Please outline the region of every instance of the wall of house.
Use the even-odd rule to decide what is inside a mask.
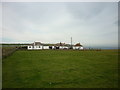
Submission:
[[[43,46],[28,46],[27,49],[29,50],[33,50],[36,49],[34,50],[41,49],[43,48]]]
[[[65,46],[60,46],[60,49],[69,49],[69,47]]]
[[[63,46],[60,46],[59,49],[63,49]]]
[[[33,50],[34,49],[42,49],[44,47],[40,45],[41,46],[34,46]]]
[[[73,46],[74,51],[76,49],[83,50],[83,47],[77,46]]]
[[[49,46],[43,46],[43,49],[49,49]]]
[[[85,48],[81,47],[80,46],[80,50],[83,50]]]
[[[28,51],[29,50],[32,50],[33,48],[33,46],[27,46]]]
[[[73,45],[73,49],[76,49],[75,45],[74,47]]]
[[[64,49],[69,49],[69,47],[65,46],[64,45]]]
[[[80,49],[80,46],[73,46],[73,49]]]
[[[52,49],[55,49],[55,46],[52,46]]]
[[[80,46],[76,46],[76,49],[80,49]]]
[[[30,50],[35,50],[46,49],[50,49],[49,46],[45,46],[39,45],[41,46],[27,46],[27,49]],[[74,51],[75,49],[82,50],[83,50],[83,47],[77,46],[73,46]],[[69,47],[65,46],[60,46],[59,49],[69,49]],[[53,45],[52,48],[52,49],[56,49]]]

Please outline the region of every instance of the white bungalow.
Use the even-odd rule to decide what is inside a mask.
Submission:
[[[69,49],[68,45],[64,43],[60,43],[62,42],[58,43],[55,45],[59,47],[59,49]]]
[[[30,50],[38,50],[43,49],[43,45],[39,42],[36,42],[32,43],[32,44],[27,46],[27,49]]]
[[[72,49],[79,50],[83,50],[83,46],[79,43],[78,43],[72,47],[74,48]]]

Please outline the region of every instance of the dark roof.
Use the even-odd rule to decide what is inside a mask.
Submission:
[[[57,43],[56,46],[65,46],[67,44],[63,43],[59,42],[61,43]]]
[[[42,43],[40,42],[35,42],[31,44],[30,45],[34,46],[34,44],[37,45],[42,45]]]
[[[41,42],[34,42],[36,46],[37,45],[41,45]]]
[[[79,43],[78,43],[73,46],[83,46]]]

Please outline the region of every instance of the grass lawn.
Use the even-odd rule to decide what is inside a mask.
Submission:
[[[2,77],[3,79],[2,84],[3,88],[117,88],[118,86],[118,54],[117,50],[113,50],[93,51],[88,51],[60,50],[48,50],[34,51],[30,51],[20,50],[22,51],[17,51],[10,56],[6,58],[3,60],[2,69]]]

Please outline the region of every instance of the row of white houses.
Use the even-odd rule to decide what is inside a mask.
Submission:
[[[70,45],[63,43],[60,42],[60,43],[53,45],[44,45],[39,42],[36,42],[32,43],[32,44],[27,46],[27,49],[30,50],[36,50],[49,49],[70,49]],[[75,44],[77,45],[72,45],[72,49],[82,50],[83,48],[82,44],[81,46],[80,43]]]

